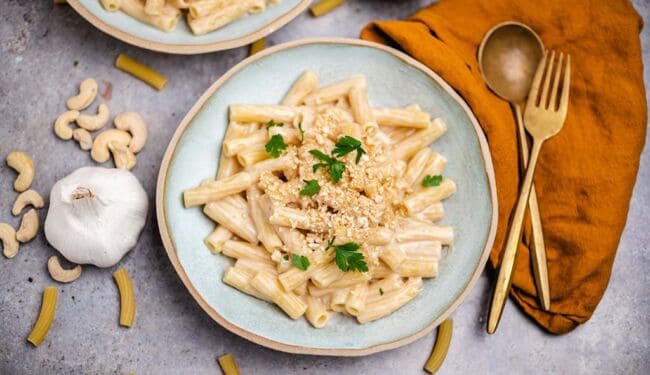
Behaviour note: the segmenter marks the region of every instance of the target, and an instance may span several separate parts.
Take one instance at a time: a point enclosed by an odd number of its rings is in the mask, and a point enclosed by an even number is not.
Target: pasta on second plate
[[[132,17],[166,32],[173,31],[184,11],[187,11],[187,22],[194,35],[201,35],[218,29],[245,15],[264,12],[267,6],[280,2],[282,0],[100,0],[103,7],[108,11],[112,12],[120,10]]]
[[[362,324],[391,314],[417,296],[422,286],[422,278],[437,277],[442,247],[453,244],[454,234],[452,226],[433,224],[444,216],[443,201],[456,191],[455,183],[442,175],[447,159],[428,147],[446,132],[448,126],[440,119],[433,119],[416,105],[399,108],[370,107],[365,76],[356,76],[319,88],[316,73],[308,71],[301,75],[279,105],[232,104],[229,109],[230,123],[225,135],[217,177],[183,193],[185,207],[203,206],[203,212],[218,225],[205,241],[210,250],[237,260],[223,275],[223,282],[259,299],[274,303],[293,319],[303,316],[316,328],[324,327],[334,312],[355,317]]]

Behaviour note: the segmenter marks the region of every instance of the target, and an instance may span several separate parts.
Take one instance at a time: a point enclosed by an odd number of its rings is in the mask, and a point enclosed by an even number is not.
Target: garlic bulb
[[[57,182],[50,193],[50,205],[44,227],[46,237],[49,243],[59,251],[69,261],[79,264],[91,264],[101,267],[109,267],[117,263],[134,246],[145,223],[148,207],[148,201],[146,193],[135,176],[127,170],[96,167],[83,167]]]

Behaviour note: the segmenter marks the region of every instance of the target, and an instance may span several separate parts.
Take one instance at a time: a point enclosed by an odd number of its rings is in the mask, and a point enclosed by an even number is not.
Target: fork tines
[[[535,95],[529,95],[527,103],[527,106],[532,106],[543,109],[566,113],[568,104],[569,88],[571,69],[571,56],[566,54],[566,62],[563,68],[562,63],[564,59],[564,54],[560,53],[556,63],[555,59],[556,55],[555,51],[551,51],[550,60],[548,57],[548,51],[546,51],[539,65],[533,80],[530,93]],[[559,90],[560,78],[562,74],[562,69],[564,73],[562,80],[562,86],[561,93],[558,104],[557,98]],[[550,90],[550,99],[549,96],[549,90],[551,78],[554,72],[553,86]],[[542,89],[540,91],[540,84],[544,77]]]

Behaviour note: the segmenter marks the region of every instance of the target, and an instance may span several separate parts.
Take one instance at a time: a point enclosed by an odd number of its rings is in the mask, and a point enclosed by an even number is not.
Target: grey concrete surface
[[[54,252],[42,235],[24,247],[12,261],[0,257],[0,374],[44,374],[63,373],[116,374],[134,372],[141,374],[219,374],[216,356],[232,351],[244,374],[419,374],[433,344],[433,334],[403,348],[361,358],[336,358],[290,355],[260,347],[223,330],[198,307],[175,274],[159,240],[152,207],[146,228],[136,248],[121,262],[132,274],[137,291],[137,324],[130,330],[117,327],[118,301],[110,269],[86,268],[80,280],[68,285],[58,285],[60,298],[53,326],[43,346],[34,349],[25,341],[39,310],[42,288],[52,283],[46,269],[46,261]],[[136,109],[148,120],[151,136],[134,172],[146,187],[152,203],[159,162],[171,135],[188,109],[212,82],[247,55],[245,48],[199,56],[173,56],[145,51],[125,44],[101,33],[65,6],[53,6],[51,1],[0,1],[0,159],[15,148],[33,154],[39,170],[33,187],[46,195],[54,182],[78,167],[94,163],[72,142],[61,142],[52,133],[51,123],[64,108],[64,100],[75,92],[77,84],[88,75],[98,78],[101,91],[109,81],[114,89],[109,105],[114,113]],[[452,347],[440,374],[544,374],[650,374],[650,251],[650,220],[650,152],[645,151],[628,219],[608,290],[590,322],[568,335],[557,337],[544,333],[509,302],[498,333],[492,337],[485,334],[484,319],[490,279],[485,273],[467,300],[454,314],[455,328]],[[405,17],[430,1],[362,1],[350,1],[328,16],[316,20],[304,14],[269,38],[272,44],[310,36],[357,36],[360,29],[369,20]],[[160,93],[113,68],[113,59],[122,51],[147,63],[169,76],[168,87]],[[15,175],[4,166],[0,168],[0,221],[18,222],[9,212],[15,195],[10,188]],[[647,28],[643,32],[645,83],[649,83],[650,33]],[[650,18],[650,7],[645,0],[633,1],[647,22]]]

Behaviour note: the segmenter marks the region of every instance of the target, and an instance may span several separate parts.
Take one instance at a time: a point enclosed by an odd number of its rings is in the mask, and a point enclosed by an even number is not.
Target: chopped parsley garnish
[[[382,288],[379,288],[379,292],[381,296],[382,295],[383,297],[384,293],[384,292]]]
[[[358,164],[362,156],[362,155],[366,153],[362,146],[361,142],[355,138],[350,136],[344,136],[338,140],[332,152],[335,156],[342,157],[356,150],[356,156],[355,163]]]
[[[288,255],[284,255],[283,258],[286,262],[287,261],[289,260],[289,256]]]
[[[313,149],[309,151],[310,154],[316,158],[324,162],[325,163],[319,163],[315,165],[314,166],[314,170],[316,170],[321,167],[316,168],[317,165],[323,164],[322,166],[324,167],[328,165],[332,162],[333,159],[322,152],[318,150],[314,149]]]
[[[302,127],[302,122],[299,122],[298,126],[300,133],[300,143],[302,144],[304,140],[304,131]]]
[[[358,251],[359,248],[359,244],[353,242],[349,242],[341,245],[335,246],[336,255],[335,256],[335,261],[338,267],[344,272],[351,271],[367,272],[368,268],[363,254]]]
[[[284,123],[277,123],[273,120],[272,119],[266,124],[266,128],[267,130],[275,126],[279,127],[283,127],[284,125]]]
[[[305,187],[301,190],[300,190],[299,194],[305,196],[312,196],[316,194],[320,191],[320,186],[317,180],[303,180],[305,184]]]
[[[444,178],[440,175],[436,175],[432,176],[428,175],[423,178],[422,182],[422,186],[426,187],[430,187],[439,186],[443,179]]]
[[[310,265],[309,259],[306,257],[301,255],[293,254],[292,261],[293,265],[297,268],[303,271],[307,270]]]
[[[266,144],[265,147],[266,152],[270,154],[274,158],[278,158],[287,147],[284,141],[282,136],[279,134],[277,134],[272,136]]]
[[[343,173],[345,170],[345,164],[333,157],[328,156],[320,151],[315,149],[309,151],[310,154],[322,162],[315,164],[312,166],[314,172],[321,168],[328,168],[330,175],[332,179],[335,183],[339,181],[342,177]]]
[[[331,177],[334,182],[338,182],[342,177],[343,173],[345,170],[345,166],[346,165],[339,161],[335,160],[330,166],[329,168]]]

